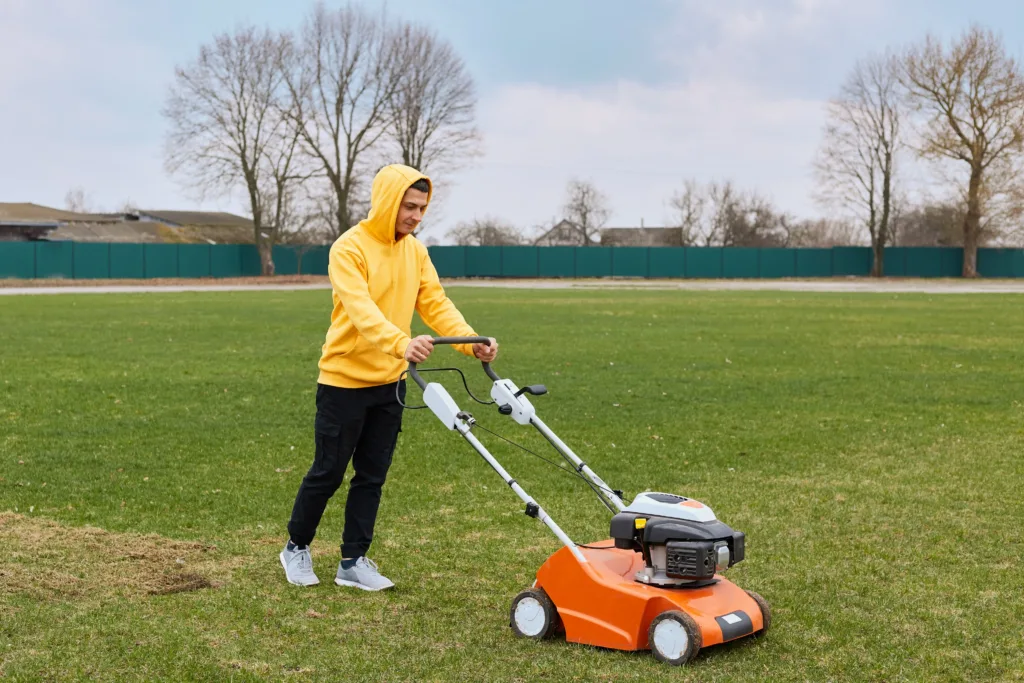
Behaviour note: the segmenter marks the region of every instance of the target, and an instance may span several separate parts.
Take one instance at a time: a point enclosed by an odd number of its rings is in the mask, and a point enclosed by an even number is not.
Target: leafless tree
[[[680,243],[684,246],[696,245],[702,234],[706,203],[706,198],[700,187],[695,180],[685,180],[683,191],[674,194],[669,203],[676,212],[675,220],[680,231]]]
[[[817,247],[852,246],[858,243],[856,235],[859,231],[859,227],[851,221],[842,219],[807,219],[792,222],[789,226],[788,238],[786,246],[791,247]]]
[[[745,194],[733,193],[716,207],[715,218],[723,227],[721,234],[721,245],[728,247],[784,247],[789,245],[791,229],[794,219],[776,210],[769,200],[755,193],[751,192]]]
[[[731,181],[719,182],[715,181],[706,188],[708,207],[706,227],[702,231],[703,246],[724,245],[728,242],[729,224],[740,211],[737,205],[738,200],[737,193]]]
[[[92,212],[93,207],[91,199],[82,187],[75,187],[66,193],[64,202],[65,208],[68,212],[83,213],[88,213]]]
[[[607,197],[595,187],[592,183],[578,180],[573,180],[568,183],[566,204],[563,209],[565,217],[579,237],[579,245],[584,246],[590,246],[600,242],[600,230],[605,224],[610,214]]]
[[[281,242],[291,247],[296,255],[297,263],[297,274],[303,274],[303,258],[314,250],[330,244],[337,237],[334,233],[334,212],[323,211],[323,206],[312,202],[305,202],[300,204],[292,199],[291,212],[282,228]]]
[[[1010,189],[1020,170],[1020,154],[1024,140],[1024,78],[1016,61],[1008,55],[1001,40],[992,31],[974,25],[947,47],[931,36],[907,50],[901,61],[900,80],[910,93],[910,101],[926,120],[920,131],[919,153],[926,158],[964,163],[969,171],[963,192],[965,209],[962,226],[964,252],[963,277],[977,277],[977,248],[981,239],[986,203],[991,203]]]
[[[296,180],[293,170],[296,137],[282,102],[284,81],[282,67],[288,46],[286,39],[267,30],[259,31],[252,27],[241,27],[233,33],[217,35],[212,43],[201,47],[197,59],[185,66],[177,68],[163,113],[170,125],[166,143],[166,163],[170,172],[183,178],[183,182],[200,198],[228,195],[242,188],[248,201],[254,225],[254,239],[260,253],[263,275],[274,274],[272,251],[286,206],[289,184]]]
[[[466,246],[512,246],[526,244],[526,239],[522,232],[514,226],[493,218],[484,218],[460,223],[453,229],[448,232],[447,236],[453,240],[455,244]]]
[[[480,134],[475,125],[476,93],[474,83],[462,60],[448,43],[426,28],[405,24],[394,35],[399,53],[397,84],[388,102],[390,124],[389,135],[398,150],[402,163],[425,172],[436,174],[457,169],[465,159],[479,153]]]
[[[777,211],[770,201],[754,192],[742,192],[730,181],[714,181],[703,186],[691,180],[685,183],[682,191],[673,196],[671,204],[677,213],[675,219],[683,232],[684,244],[708,246],[787,246],[790,240],[790,233],[794,228],[794,219]]]
[[[896,156],[902,144],[900,98],[897,61],[892,56],[874,56],[856,64],[837,97],[828,104],[828,120],[821,149],[815,163],[822,203],[850,211],[868,230],[873,251],[872,276],[881,277],[884,273],[884,248],[892,242],[893,232],[892,216],[895,191]]]
[[[301,31],[296,47],[298,58],[286,77],[292,103],[289,110],[305,152],[319,168],[333,194],[335,232],[340,235],[353,225],[352,200],[359,175],[366,170],[367,152],[376,146],[391,124],[391,103],[396,90],[402,57],[392,28],[385,20],[351,4],[336,10],[329,10],[321,3],[316,5]]]
[[[949,201],[924,203],[911,207],[902,214],[895,223],[898,233],[898,245],[911,247],[928,246],[963,246],[963,204],[957,200]]]

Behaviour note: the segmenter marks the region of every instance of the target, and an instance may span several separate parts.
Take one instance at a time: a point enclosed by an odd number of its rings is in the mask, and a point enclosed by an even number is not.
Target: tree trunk
[[[873,261],[872,265],[871,276],[880,278],[884,276],[884,245],[880,237],[874,240],[873,247]]]
[[[871,276],[878,277],[884,277],[884,250],[888,242],[891,198],[892,172],[892,161],[891,154],[887,152],[884,163],[882,185],[882,202],[880,223],[878,224],[874,238],[874,262]]]
[[[346,208],[341,205],[340,201],[336,214],[337,224],[337,235],[339,236],[345,233],[349,228],[349,221]]]
[[[968,205],[963,225],[963,237],[964,247],[962,276],[966,278],[977,278],[977,250],[980,230],[981,212],[981,202],[980,197],[982,182],[982,170],[975,168],[971,173],[968,189]]]
[[[273,276],[275,273],[275,268],[272,253],[273,246],[269,240],[262,239],[256,244],[260,255],[261,265],[261,274],[264,276]]]
[[[968,278],[975,278],[978,276],[977,267],[978,229],[975,227],[969,233],[965,228],[964,240],[963,277]]]
[[[349,191],[348,187],[342,188],[340,182],[334,182],[336,196],[338,204],[336,212],[337,224],[337,236],[339,237],[352,227],[350,222],[351,218],[349,214]]]

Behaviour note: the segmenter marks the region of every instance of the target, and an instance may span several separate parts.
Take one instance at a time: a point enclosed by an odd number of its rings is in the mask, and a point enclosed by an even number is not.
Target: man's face
[[[428,201],[427,193],[410,187],[405,193],[401,203],[396,221],[395,232],[396,239],[411,233],[417,228],[422,220]]]

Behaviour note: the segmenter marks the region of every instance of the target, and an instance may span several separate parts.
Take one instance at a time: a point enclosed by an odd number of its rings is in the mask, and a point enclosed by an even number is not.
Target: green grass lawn
[[[304,590],[286,584],[277,558],[295,491],[311,459],[316,364],[329,316],[329,291],[1,297],[0,316],[0,676],[13,680],[258,679],[295,677],[344,680],[698,680],[702,681],[871,680],[1024,680],[1024,504],[1024,296],[522,291],[453,288],[450,293],[477,329],[503,342],[497,369],[520,384],[545,383],[550,395],[535,399],[542,417],[608,481],[631,495],[649,488],[703,499],[726,523],[747,533],[747,557],[728,576],[772,603],[774,622],[768,638],[706,649],[688,669],[669,668],[649,656],[513,638],[507,608],[558,543],[471,449],[425,411],[409,411],[385,494],[371,555],[398,588],[378,595],[334,587],[344,490],[331,502],[313,550],[322,585]],[[481,433],[503,464],[576,540],[589,543],[608,537],[608,514],[584,485]],[[453,395],[485,425],[534,448],[548,448],[540,436],[481,406],[470,406],[455,375],[445,380]],[[489,386],[478,365],[445,349],[431,363],[463,366],[480,396]]]

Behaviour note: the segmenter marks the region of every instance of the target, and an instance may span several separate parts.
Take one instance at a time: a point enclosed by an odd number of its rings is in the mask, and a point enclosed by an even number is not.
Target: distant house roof
[[[251,219],[224,212],[175,211],[167,210],[140,210],[136,212],[140,220],[158,221],[175,227],[190,226],[229,227],[243,227],[252,230],[254,226]]]
[[[0,218],[0,241],[14,241],[39,240],[59,225],[55,222],[45,221],[37,221],[15,220]]]
[[[100,242],[127,242],[131,243],[150,242],[181,241],[167,238],[173,236],[173,229],[156,222],[125,221],[118,223],[77,223],[60,225],[48,233],[45,239],[49,241]]]
[[[573,222],[563,219],[539,237],[534,242],[534,246],[582,246],[582,242],[579,230]]]
[[[254,242],[254,226],[251,219],[224,212],[172,211],[140,211],[129,213],[76,213],[30,203],[0,203],[0,240],[33,240],[102,242],[250,243]]]
[[[123,216],[119,214],[94,214],[70,212],[30,203],[0,203],[0,220],[9,221],[55,223],[108,221],[112,222],[124,220]]]
[[[204,243],[215,244],[245,244],[254,242],[254,233],[252,227],[236,226],[190,226],[175,227],[153,220],[135,220],[118,223],[82,223],[61,225],[49,233],[45,239],[53,241],[100,242]]]
[[[608,228],[601,230],[601,246],[639,246],[643,247],[662,246],[684,246],[682,240],[682,232],[681,228],[663,227],[635,227],[631,228]]]

